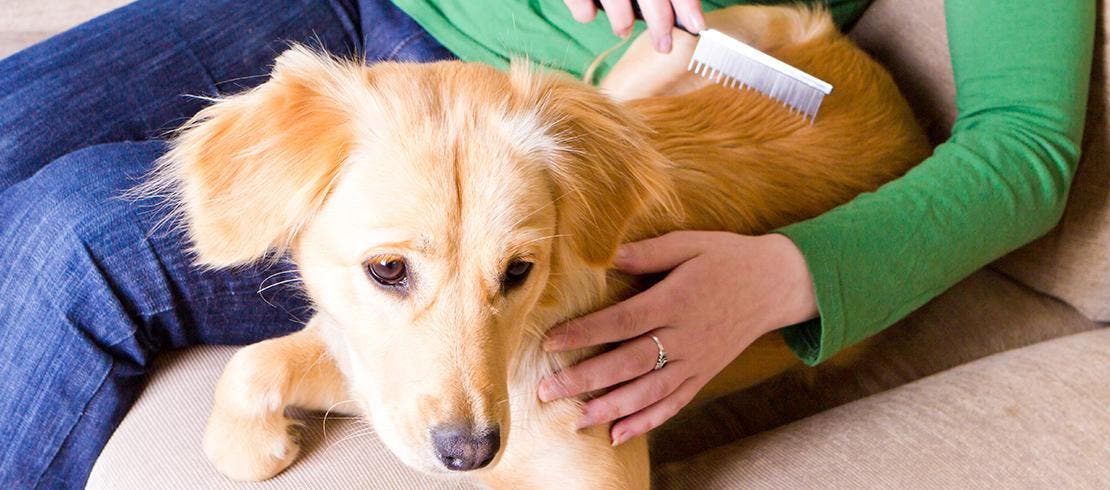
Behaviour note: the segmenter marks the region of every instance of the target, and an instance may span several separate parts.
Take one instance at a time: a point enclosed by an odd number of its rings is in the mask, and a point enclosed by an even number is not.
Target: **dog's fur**
[[[617,245],[679,229],[725,230],[753,235],[818,214],[895,178],[928,154],[928,144],[888,74],[836,30],[826,13],[793,7],[736,7],[709,14],[708,23],[836,85],[813,125],[760,94],[715,86],[684,72],[695,41],[677,29],[674,52],[662,56],[651,51],[650,40],[638,39],[599,89],[558,74],[544,73],[516,64],[507,74],[482,65],[457,62],[363,66],[294,48],[279,57],[270,80],[254,90],[226,98],[203,110],[184,128],[142,192],[173,194],[201,265],[232,267],[290,254],[318,311],[303,331],[243,348],[230,362],[218,384],[203,447],[210,459],[227,477],[261,481],[285,469],[298,455],[285,407],[356,409],[368,416],[381,439],[408,465],[432,473],[448,473],[436,459],[428,429],[440,424],[501,425],[501,452],[491,465],[471,474],[493,487],[623,488],[649,486],[647,451],[643,436],[613,448],[604,426],[576,432],[580,401],[537,402],[537,381],[597,350],[549,356],[539,348],[546,329],[558,322],[607,305],[630,294],[626,278],[606,274]],[[739,389],[796,365],[777,335],[756,341],[708,390]],[[384,290],[366,276],[365,262],[381,254],[404,257],[413,277],[407,294]],[[505,293],[499,285],[507,263],[517,257],[535,264],[521,287]]]

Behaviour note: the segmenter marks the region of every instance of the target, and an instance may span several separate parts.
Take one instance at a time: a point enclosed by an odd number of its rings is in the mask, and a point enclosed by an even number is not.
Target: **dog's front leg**
[[[345,399],[346,393],[344,379],[321,339],[313,319],[303,331],[251,345],[239,350],[228,363],[216,387],[213,406],[204,435],[203,447],[207,456],[220,472],[232,479],[243,481],[257,481],[272,477],[287,467],[297,456],[299,448],[294,438],[295,422],[284,415],[287,405],[311,409],[325,409]]]

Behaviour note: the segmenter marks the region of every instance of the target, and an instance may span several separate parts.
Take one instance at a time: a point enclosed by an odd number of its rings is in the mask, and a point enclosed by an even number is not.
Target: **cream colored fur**
[[[617,244],[682,228],[758,233],[817,214],[897,176],[926,155],[927,145],[903,99],[882,69],[835,31],[826,14],[793,8],[739,7],[710,14],[709,25],[739,36],[836,85],[813,126],[758,94],[711,86],[683,72],[694,42],[676,31],[675,51],[668,56],[652,53],[649,40],[637,40],[599,90],[557,74],[539,72],[517,64],[506,74],[481,65],[460,63],[359,65],[294,48],[279,57],[270,82],[205,108],[181,132],[143,192],[174,194],[200,263],[209,267],[233,267],[289,253],[318,312],[302,332],[243,348],[229,364],[219,382],[203,447],[220,472],[239,480],[264,480],[285,469],[298,455],[285,407],[354,409],[370,418],[378,435],[404,463],[430,473],[448,475],[436,459],[427,430],[440,423],[501,424],[502,450],[489,467],[466,474],[496,488],[645,488],[650,482],[644,437],[613,448],[605,428],[575,431],[580,401],[538,402],[535,391],[539,379],[594,352],[548,355],[539,349],[545,330],[558,322],[604,306],[632,293],[630,279],[606,273]],[[759,340],[702,394],[710,396],[747,386],[797,364],[775,335]],[[382,289],[367,277],[365,263],[380,254],[404,257],[413,276],[407,295]],[[508,261],[522,258],[535,263],[526,283],[504,292],[499,283]]]

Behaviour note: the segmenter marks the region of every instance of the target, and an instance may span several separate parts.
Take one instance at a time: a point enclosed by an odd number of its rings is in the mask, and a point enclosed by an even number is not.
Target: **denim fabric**
[[[195,113],[205,102],[185,94],[210,96],[238,91],[262,82],[274,58],[292,41],[370,60],[428,61],[448,58],[452,55],[388,1],[299,0],[295,1],[175,1],[147,0],[121,8],[0,61],[0,374],[0,488],[70,488],[82,486],[99,452],[140,391],[151,362],[159,352],[201,343],[245,344],[295,331],[311,313],[287,264],[225,271],[205,271],[192,267],[181,232],[164,228],[151,232],[162,216],[156,203],[121,200],[119,192],[134,185],[166,148],[157,138]]]

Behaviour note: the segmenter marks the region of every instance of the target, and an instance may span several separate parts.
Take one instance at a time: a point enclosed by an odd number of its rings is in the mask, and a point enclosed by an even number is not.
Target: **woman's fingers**
[[[621,302],[554,327],[548,331],[543,348],[550,352],[559,352],[619,341],[635,337],[656,328],[672,324],[675,306],[686,292],[673,286],[669,280],[665,279],[647,290]],[[686,232],[673,232],[659,237],[623,245],[618,253],[615,265],[623,271],[633,274],[642,274],[669,271],[698,256],[704,248],[702,234]]]
[[[538,387],[538,397],[545,402],[589,392],[608,387],[635,378],[651,371],[655,366],[658,351],[656,344],[647,336],[625,343],[613,350],[585,360],[580,363],[543,380]]]
[[[632,338],[654,329],[668,324],[670,319],[668,315],[674,309],[668,308],[669,300],[667,287],[661,283],[628,299],[603,309],[564,323],[549,330],[542,347],[548,352],[559,352],[615,342]]]
[[[631,34],[634,20],[634,16],[630,0],[600,0],[604,8],[614,34],[621,38],[625,38]]]
[[[576,21],[583,23],[592,21],[596,16],[597,11],[594,2],[591,0],[564,0],[564,3]]]
[[[627,37],[632,31],[635,15],[632,2],[637,2],[642,16],[648,27],[649,34],[653,38],[655,49],[662,53],[669,53],[672,46],[672,28],[677,25],[682,25],[688,32],[697,33],[706,28],[699,0],[599,0],[605,10],[614,34],[622,38]],[[591,22],[596,16],[597,10],[596,3],[591,0],[564,0],[564,3],[577,22]]]
[[[789,239],[780,235],[753,237],[717,232],[678,232],[629,245],[617,263],[628,272],[661,272],[673,267],[664,279],[647,290],[623,302],[552,329],[544,348],[559,351],[625,340],[613,350],[588,359],[540,383],[538,396],[545,401],[590,392],[604,388],[612,390],[585,404],[581,425],[595,425],[614,420],[610,435],[617,445],[659,426],[692,400],[697,391],[760,335],[816,314],[815,299],[790,299],[799,290],[812,296],[813,285],[801,254]],[[658,336],[671,361],[659,370],[654,370],[658,349],[648,333]]]
[[[583,416],[579,423],[579,429],[610,422],[637,412],[658,402],[673,393],[688,377],[683,369],[684,361],[669,362],[663,369],[649,373],[598,398],[588,401],[583,407]]]
[[[669,271],[700,254],[704,249],[699,233],[676,231],[654,238],[624,244],[620,247],[616,256],[614,265],[620,270],[627,273],[637,275]]]
[[[694,33],[698,33],[706,28],[703,13],[701,9],[700,0],[672,0],[674,10],[677,23],[682,25],[688,32]]]
[[[669,0],[640,0],[639,4],[642,15],[648,27],[649,34],[653,39],[656,51],[662,53],[669,53],[672,45],[672,30],[675,23],[674,11]]]
[[[680,384],[678,388],[661,400],[615,423],[610,430],[613,445],[618,445],[632,438],[645,433],[661,425],[676,414],[692,400],[701,386],[694,378],[688,378]]]

